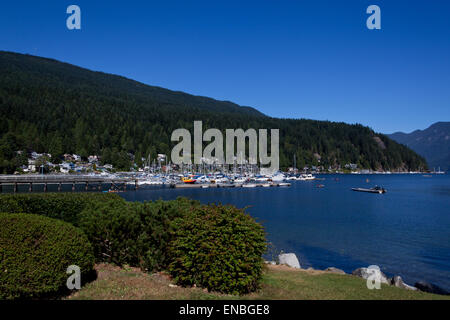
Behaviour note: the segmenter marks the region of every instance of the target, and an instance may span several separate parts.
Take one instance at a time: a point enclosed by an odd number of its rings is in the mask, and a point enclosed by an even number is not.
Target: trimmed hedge
[[[248,215],[242,210],[230,205],[210,205],[198,207],[185,216],[175,219],[172,240],[168,247],[168,255],[170,262],[168,270],[178,284],[188,286],[196,285],[212,291],[235,294],[244,294],[256,290],[262,276],[263,264],[262,254],[266,251],[265,233],[261,225],[255,222],[253,218]]]
[[[77,265],[81,270],[83,279],[92,275],[94,260],[92,247],[87,238],[82,231],[68,223],[42,216],[29,214],[22,214],[0,213],[0,299],[14,299],[21,298],[30,299],[55,296],[67,290],[66,285],[67,278],[71,275],[66,274],[67,268],[71,265]]]
[[[37,193],[33,194],[4,194],[0,195],[0,212],[37,214],[47,216],[51,218],[59,219],[73,224],[77,226],[79,222],[78,216],[84,209],[96,204],[96,203],[115,202],[125,203],[125,200],[116,194],[102,193]]]
[[[86,234],[93,245],[97,260],[123,265],[139,266],[144,270],[150,271],[163,269],[167,264],[166,248],[170,239],[172,227],[171,222],[176,218],[184,215],[194,207],[200,206],[198,202],[183,198],[170,201],[160,201],[139,203],[123,202],[116,202],[98,203],[84,210],[80,215],[80,227]]]
[[[195,285],[219,292],[237,294],[247,293],[255,290],[262,275],[263,264],[262,255],[266,249],[265,235],[262,226],[242,210],[231,206],[202,205],[197,201],[181,198],[172,201],[136,202],[127,202],[118,196],[109,194],[33,194],[0,196],[0,209],[15,212],[29,212],[57,218],[73,223],[83,231],[92,245],[96,262],[102,261],[122,265],[136,266],[147,271],[168,270],[179,285]]]

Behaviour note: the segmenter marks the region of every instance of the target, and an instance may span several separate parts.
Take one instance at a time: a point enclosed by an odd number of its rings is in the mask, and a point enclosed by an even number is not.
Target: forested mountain
[[[430,168],[438,170],[438,167],[445,171],[450,171],[450,122],[438,122],[423,130],[416,130],[408,134],[406,133],[399,132],[389,135],[390,138],[409,147],[422,156],[425,157]]]
[[[426,166],[424,160],[410,149],[393,141],[383,134],[379,134],[364,126],[323,121],[271,118],[250,107],[242,107],[230,102],[224,102],[147,85],[118,76],[88,70],[54,60],[8,52],[0,52],[0,172],[12,172],[22,159],[15,154],[19,150],[51,153],[54,158],[66,153],[75,153],[85,157],[89,155],[100,155],[104,163],[111,163],[119,168],[129,168],[129,153],[134,154],[137,160],[150,154],[153,159],[157,153],[169,154],[174,144],[170,140],[171,132],[177,128],[193,129],[193,120],[202,120],[204,129],[213,127],[223,130],[227,128],[280,128],[280,167],[290,167],[295,153],[298,166],[311,165],[335,166],[354,162],[363,168],[415,170]]]

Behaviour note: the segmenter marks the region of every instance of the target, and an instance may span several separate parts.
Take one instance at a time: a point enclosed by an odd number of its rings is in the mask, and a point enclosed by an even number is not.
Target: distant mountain
[[[15,171],[26,159],[23,155],[32,151],[51,153],[54,162],[64,153],[75,153],[82,156],[99,155],[103,163],[109,163],[120,169],[129,169],[133,155],[137,163],[148,156],[154,159],[159,152],[169,155],[174,144],[170,139],[172,131],[178,128],[192,129],[194,120],[202,120],[204,129],[217,128],[223,131],[228,128],[280,129],[280,166],[284,168],[291,166],[295,154],[298,167],[308,166],[339,167],[351,162],[362,168],[397,170],[415,170],[426,166],[424,159],[408,148],[362,125],[300,119],[281,119],[269,117],[253,108],[240,106],[235,103],[197,96],[148,85],[119,76],[89,70],[55,60],[28,55],[0,51],[0,173]]]
[[[430,169],[436,168],[437,171],[439,166],[444,171],[450,171],[450,122],[438,122],[423,130],[417,130],[408,134],[400,132],[388,135],[392,139],[407,146],[422,156],[427,160]]]

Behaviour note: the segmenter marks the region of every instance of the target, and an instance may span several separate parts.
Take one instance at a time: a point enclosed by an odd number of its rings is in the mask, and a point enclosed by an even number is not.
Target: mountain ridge
[[[252,107],[242,107],[234,103],[200,96],[195,96],[145,84],[123,77],[86,69],[52,59],[1,51],[0,56],[0,114],[4,120],[0,124],[0,172],[12,172],[16,163],[14,152],[18,150],[44,152],[59,156],[63,153],[76,153],[86,157],[93,154],[99,154],[104,162],[111,163],[116,167],[126,169],[130,164],[129,154],[133,154],[138,161],[149,154],[154,158],[157,153],[170,154],[172,143],[170,139],[171,132],[178,128],[192,129],[194,120],[202,120],[204,129],[215,128],[222,130],[229,128],[280,129],[280,164],[283,169],[291,165],[295,154],[299,168],[312,165],[337,168],[348,163],[355,163],[361,168],[400,170],[415,170],[426,167],[425,161],[411,150],[393,141],[386,136],[361,125],[303,119],[280,119],[267,116]]]
[[[224,100],[220,100],[200,95],[194,95],[181,91],[176,91],[158,86],[149,85],[123,76],[104,72],[95,70],[91,70],[77,66],[67,62],[62,62],[52,58],[39,57],[29,54],[20,54],[12,52],[0,50],[0,54],[4,55],[8,55],[11,57],[16,57],[19,55],[26,59],[41,59],[46,62],[61,65],[61,67],[79,70],[87,70],[100,76],[103,78],[107,78],[112,77],[119,81],[127,82],[129,86],[147,90],[154,90],[156,95],[161,92],[170,93],[174,95],[172,100],[166,101],[168,103],[179,103],[175,96],[188,97],[195,100],[191,103],[196,105],[198,107],[202,107],[207,103],[217,104],[221,107],[233,108],[233,112],[248,112],[257,115],[265,115],[253,108],[248,106],[242,106],[232,102]]]
[[[449,171],[450,169],[450,122],[439,121],[422,130],[415,130],[409,133],[397,132],[387,135],[392,139],[407,146],[422,156],[427,159],[428,164],[432,170],[434,168],[437,170],[440,166],[442,170]]]

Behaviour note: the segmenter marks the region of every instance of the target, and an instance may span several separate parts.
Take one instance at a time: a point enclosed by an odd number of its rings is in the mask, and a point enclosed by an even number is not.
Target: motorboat
[[[372,188],[352,188],[353,191],[361,192],[365,192],[372,193],[382,194],[387,192],[387,190],[381,187],[377,186],[376,186]]]
[[[315,178],[316,177],[311,174],[302,174],[296,179],[302,181],[314,180]]]
[[[275,175],[270,179],[274,182],[281,182],[285,180],[286,179],[284,175],[282,174],[277,174]]]
[[[242,187],[245,188],[255,188],[257,185],[253,183],[249,183],[247,184],[243,184]]]

